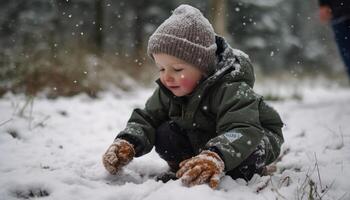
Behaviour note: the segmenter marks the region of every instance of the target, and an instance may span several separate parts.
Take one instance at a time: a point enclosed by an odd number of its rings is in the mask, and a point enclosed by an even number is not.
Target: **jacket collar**
[[[156,82],[161,90],[167,97],[180,104],[183,104],[187,102],[188,100],[188,96],[185,96],[179,97],[175,95],[168,89],[164,86],[160,80],[161,79],[157,79]]]

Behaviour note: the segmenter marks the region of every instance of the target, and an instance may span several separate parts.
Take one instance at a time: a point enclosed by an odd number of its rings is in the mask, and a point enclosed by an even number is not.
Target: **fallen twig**
[[[37,123],[36,123],[32,129],[34,129],[40,126],[40,127],[44,127],[45,126],[44,122],[46,122],[49,118],[50,120],[50,115],[47,115],[44,119]]]
[[[2,126],[13,120],[11,117],[10,119],[9,119],[5,121],[0,123],[0,126]]]
[[[256,192],[257,193],[258,193],[267,187],[270,181],[271,181],[271,177],[264,182],[263,183],[262,185],[257,187]]]
[[[290,176],[287,176],[283,178],[282,181],[280,181],[278,186],[279,188],[283,186],[284,183],[286,183],[285,187],[286,185],[288,187],[290,184]]]
[[[321,180],[320,173],[318,165],[317,156],[316,158],[316,153],[314,153],[315,159],[315,165],[317,170],[319,182],[320,182],[321,191],[323,191],[322,181]]]

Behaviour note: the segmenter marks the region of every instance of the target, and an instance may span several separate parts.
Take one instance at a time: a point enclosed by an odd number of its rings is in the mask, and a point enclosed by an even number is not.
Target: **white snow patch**
[[[114,176],[108,174],[101,164],[102,155],[113,141],[117,133],[124,128],[133,108],[142,107],[152,91],[143,89],[133,93],[118,94],[106,93],[97,99],[91,99],[83,95],[70,98],[61,98],[54,100],[35,98],[34,103],[22,111],[22,116],[18,115],[25,104],[26,98],[20,95],[6,94],[0,101],[0,199],[36,198],[51,199],[119,199],[131,200],[148,199],[157,200],[168,199],[172,200],[179,199],[223,200],[236,199],[300,199],[302,194],[307,198],[310,185],[306,184],[312,180],[317,186],[317,192],[323,195],[322,199],[350,199],[349,188],[350,168],[350,90],[335,88],[302,88],[300,92],[303,98],[299,101],[291,99],[273,103],[286,125],[284,129],[285,143],[282,150],[288,153],[277,164],[277,172],[271,176],[255,176],[247,183],[241,179],[233,181],[229,176],[224,176],[217,190],[211,190],[207,184],[188,188],[182,185],[180,181],[171,181],[166,184],[154,181],[151,177],[168,169],[167,165],[154,151],[140,158],[136,158],[118,174]],[[287,87],[284,92],[288,93]]]

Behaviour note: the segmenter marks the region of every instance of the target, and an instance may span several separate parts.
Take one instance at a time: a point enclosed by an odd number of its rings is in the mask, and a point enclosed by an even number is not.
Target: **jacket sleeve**
[[[282,132],[283,123],[279,115],[276,110],[267,104],[265,103],[262,99],[259,105],[259,115],[260,123],[261,123],[264,130],[265,135],[268,139],[268,143],[267,152],[266,164],[270,164],[271,163],[277,159],[280,153],[280,150],[284,140]]]
[[[134,109],[125,129],[119,133],[116,139],[119,138],[124,139],[128,141],[133,144],[136,152],[136,158],[150,152],[154,145],[155,139],[155,132],[156,128],[160,126],[164,122],[168,120],[168,115],[169,99],[157,88],[151,97],[147,101],[144,109]]]
[[[217,124],[216,129],[218,136],[213,138],[206,144],[206,148],[214,148],[220,153],[225,163],[225,170],[228,171],[235,168],[253,152],[264,137],[264,130],[259,118],[259,107],[261,100],[261,96],[257,95],[245,82],[235,82],[233,83],[224,83],[216,92],[212,101],[212,108],[217,115]]]

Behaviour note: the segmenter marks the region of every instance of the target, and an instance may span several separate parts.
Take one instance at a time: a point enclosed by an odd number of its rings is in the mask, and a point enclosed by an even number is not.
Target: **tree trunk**
[[[101,55],[103,54],[103,27],[104,13],[103,6],[104,0],[95,0],[95,7],[96,11],[95,20],[95,39],[96,51],[96,55],[100,56]]]
[[[147,6],[142,2],[144,1],[139,1],[141,2],[136,3],[135,8],[134,6],[136,18],[134,22],[134,28],[135,26],[134,33],[134,55],[135,61],[137,64],[137,65],[141,66],[145,58],[144,41],[144,33],[143,29],[144,23],[144,16],[142,12],[145,6]]]
[[[216,33],[217,33],[220,35],[221,35],[225,36],[227,32],[226,29],[226,22],[225,17],[226,11],[225,13],[226,1],[224,0],[211,0],[210,3],[211,7],[210,8],[210,16],[211,22]]]

